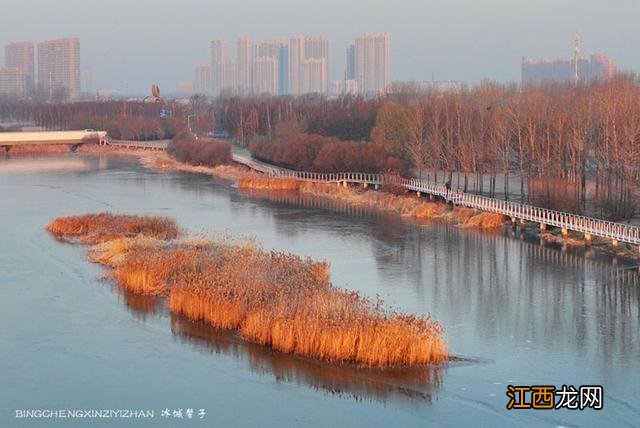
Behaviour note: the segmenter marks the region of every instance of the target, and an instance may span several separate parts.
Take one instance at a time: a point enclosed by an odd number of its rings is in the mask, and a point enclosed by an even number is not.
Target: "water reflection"
[[[246,363],[252,372],[262,375],[273,376],[276,381],[308,386],[335,395],[351,399],[384,402],[399,400],[417,403],[430,403],[440,387],[447,367],[441,365],[412,369],[382,370],[333,365],[274,351],[266,347],[247,342],[232,332],[216,329],[205,323],[192,321],[181,315],[169,314],[172,333],[180,342],[194,346],[203,351],[227,356]],[[141,295],[115,287],[122,296],[127,309],[138,319],[145,320],[151,315],[167,315],[163,298]],[[461,361],[453,364],[463,364]]]
[[[339,201],[291,192],[269,193],[257,191],[242,191],[242,196],[267,204],[284,205],[315,209],[344,214],[345,218],[333,219],[334,223],[349,224],[349,236],[369,239],[382,284],[411,284],[413,299],[424,304],[432,315],[446,325],[459,324],[470,326],[478,336],[501,345],[526,341],[539,343],[539,350],[575,352],[579,355],[595,347],[600,355],[599,362],[604,371],[614,357],[621,364],[631,367],[640,357],[640,277],[636,262],[612,260],[609,256],[593,251],[586,255],[583,248],[563,248],[556,245],[540,245],[536,234],[527,234],[508,229],[494,233],[462,229],[448,224],[433,222],[426,228],[367,206],[351,206]],[[270,211],[275,224],[288,232],[312,228],[316,218],[305,217],[299,221],[293,221],[288,211],[275,209]],[[341,230],[340,224],[333,225],[332,230]],[[411,300],[404,305],[413,308]],[[420,304],[415,304],[415,310],[420,310]]]
[[[179,315],[171,314],[171,328],[174,335],[183,342],[191,344],[212,353],[230,356],[241,361],[246,361],[253,372],[274,377],[277,381],[304,385],[333,394],[358,400],[369,400],[381,402],[388,402],[394,400],[401,400],[419,403],[430,403],[441,385],[445,370],[445,366],[432,366],[416,369],[377,370],[343,366],[336,366],[273,351],[265,347],[246,342],[232,333],[215,329],[201,322],[193,322]]]

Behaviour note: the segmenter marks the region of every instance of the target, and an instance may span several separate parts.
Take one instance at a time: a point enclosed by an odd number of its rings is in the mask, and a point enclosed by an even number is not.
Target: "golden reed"
[[[345,363],[378,368],[417,366],[448,360],[448,348],[441,326],[429,317],[386,312],[379,301],[374,304],[357,293],[340,290],[331,284],[328,264],[284,252],[268,251],[251,241],[239,242],[229,238],[202,238],[176,239],[179,230],[171,220],[155,217],[117,216],[109,214],[93,215],[56,219],[46,227],[57,237],[94,245],[89,252],[89,259],[111,268],[111,275],[120,286],[136,293],[168,296],[168,310],[194,320],[203,321],[217,328],[236,331],[244,339],[281,351],[335,363]],[[139,230],[137,235],[131,236],[131,229]]]

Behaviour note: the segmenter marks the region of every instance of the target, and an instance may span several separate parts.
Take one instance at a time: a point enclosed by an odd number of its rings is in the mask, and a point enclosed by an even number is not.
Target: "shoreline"
[[[188,164],[177,161],[164,151],[158,151],[89,145],[82,145],[75,152],[81,154],[102,154],[135,157],[143,167],[159,171],[167,171],[172,170],[204,174],[236,186],[242,190],[253,190],[268,193],[279,192],[292,192],[320,198],[326,198],[355,207],[362,207],[416,221],[442,221],[464,229],[477,229],[485,231],[495,231],[511,225],[508,219],[500,214],[490,213],[465,207],[456,207],[449,209],[445,203],[426,200],[410,193],[398,195],[383,190],[377,191],[352,186],[342,187],[337,184],[319,183],[268,177],[241,164],[221,165],[214,167]],[[539,234],[539,239],[547,243],[563,247],[594,249],[614,258],[619,257],[636,261],[640,259],[640,254],[622,244],[615,249],[607,239],[594,236],[590,247],[586,245],[584,238],[570,233],[568,238],[547,230]],[[43,149],[44,154],[51,153]],[[27,152],[31,154],[39,152]]]

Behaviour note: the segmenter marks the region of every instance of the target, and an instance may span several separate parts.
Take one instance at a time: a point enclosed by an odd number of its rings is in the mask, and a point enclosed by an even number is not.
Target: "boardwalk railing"
[[[590,239],[592,235],[613,239],[615,244],[622,242],[640,245],[640,228],[636,226],[623,224],[514,202],[496,199],[447,189],[445,186],[415,179],[410,179],[389,175],[347,172],[343,173],[324,173],[297,171],[286,169],[263,163],[245,156],[234,154],[233,160],[272,177],[289,178],[304,181],[345,183],[360,183],[368,186],[393,185],[401,186],[409,190],[439,197],[452,204],[500,214],[516,219],[552,226],[583,233]]]

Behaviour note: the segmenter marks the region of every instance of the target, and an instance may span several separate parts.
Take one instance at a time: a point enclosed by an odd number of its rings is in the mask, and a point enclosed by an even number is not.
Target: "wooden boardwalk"
[[[590,243],[592,236],[596,236],[611,239],[614,246],[621,242],[640,245],[640,227],[559,211],[508,201],[471,194],[447,188],[445,186],[415,179],[409,179],[390,175],[347,172],[343,173],[322,173],[297,171],[276,167],[239,154],[233,154],[233,160],[272,177],[283,178],[290,178],[303,181],[311,181],[343,184],[354,183],[377,188],[382,185],[398,185],[416,193],[440,198],[451,204],[501,214],[521,223],[532,222],[540,224],[541,229],[551,226],[561,228],[564,236],[570,230],[584,234],[586,242]]]

